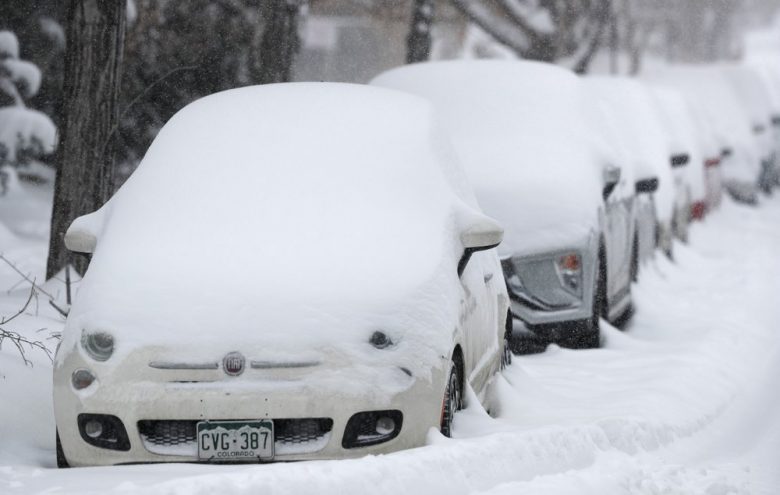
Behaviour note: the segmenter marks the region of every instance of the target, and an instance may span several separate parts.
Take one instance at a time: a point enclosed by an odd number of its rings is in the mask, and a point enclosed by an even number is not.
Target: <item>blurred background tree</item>
[[[779,0],[394,0],[124,0],[125,4],[121,76],[116,78],[117,104],[109,106],[118,120],[104,139],[102,155],[117,156],[102,162],[110,171],[94,171],[111,180],[100,181],[106,191],[117,187],[132,171],[161,127],[176,111],[197,98],[226,89],[252,84],[288,81],[323,81],[366,82],[379,72],[404,63],[435,59],[498,57],[532,59],[560,64],[581,72],[637,73],[649,64],[674,62],[691,62],[733,59],[740,55],[743,28],[768,22],[777,12]],[[15,86],[25,108],[35,108],[53,117],[55,123],[67,122],[74,109],[64,103],[63,79],[66,42],[66,4],[59,0],[16,0],[0,2],[0,28],[17,34],[21,51],[13,60],[28,61],[40,68],[43,74],[38,92]],[[19,98],[4,90],[4,104],[19,107]],[[103,199],[109,192],[94,193]]]
[[[119,184],[131,172],[162,125],[181,107],[201,96],[237,86],[289,80],[321,80],[365,82],[380,71],[403,63],[432,59],[505,56],[555,62],[582,72],[591,70],[636,73],[646,60],[697,61],[738,56],[741,25],[758,20],[742,16],[749,8],[768,19],[777,9],[777,0],[487,0],[188,0],[133,0],[128,3],[128,22],[120,102],[120,124],[115,136]],[[18,33],[25,57],[40,67],[45,76],[39,91],[27,104],[59,119],[65,41],[63,2],[55,0],[17,0],[0,4],[0,27]]]

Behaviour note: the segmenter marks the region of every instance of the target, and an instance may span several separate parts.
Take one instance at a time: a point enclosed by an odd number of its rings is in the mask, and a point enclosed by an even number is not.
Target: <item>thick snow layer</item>
[[[773,148],[771,115],[773,111],[773,101],[758,71],[747,65],[725,65],[718,67],[732,86],[742,105],[749,117],[754,137],[763,159],[771,153]]]
[[[771,102],[771,108],[774,113],[780,115],[780,58],[776,57],[753,57],[747,61],[748,65],[757,71],[762,80],[767,91]]]
[[[6,159],[11,162],[15,161],[17,153],[20,149],[33,148],[40,145],[40,151],[46,154],[52,153],[58,142],[57,129],[49,117],[44,113],[21,106],[0,108],[0,144],[7,153]]]
[[[688,154],[689,162],[678,172],[672,171],[681,177],[686,185],[692,201],[703,201],[706,194],[704,159],[700,141],[697,135],[697,127],[691,110],[682,94],[678,91],[665,88],[651,88],[656,103],[656,107],[671,138],[671,149],[674,154]]]
[[[0,361],[0,494],[205,494],[214,493],[427,494],[662,495],[774,495],[780,483],[780,397],[776,392],[776,378],[780,372],[780,335],[776,330],[780,310],[774,302],[780,285],[779,232],[780,198],[767,200],[761,209],[748,209],[726,201],[722,209],[692,227],[690,245],[675,245],[675,265],[658,256],[633,288],[637,313],[623,333],[606,325],[603,349],[572,352],[552,346],[541,355],[517,357],[492,389],[492,418],[470,397],[469,407],[456,417],[454,440],[431,432],[428,446],[395,454],[344,461],[221,466],[181,464],[125,466],[60,470],[54,468],[54,433],[51,407],[50,364],[40,353],[29,354],[36,366],[26,368],[10,346],[2,346]],[[13,325],[26,336],[37,336],[37,329],[59,330],[61,322],[43,303]],[[0,315],[16,310],[27,294],[22,288],[6,292],[19,278],[0,264]],[[2,246],[5,250],[31,253],[23,271],[41,275],[44,267],[45,241]]]
[[[692,101],[696,101],[701,108],[706,110],[716,136],[722,148],[731,148],[734,157],[723,162],[722,167],[724,178],[754,183],[759,173],[759,149],[752,133],[749,115],[721,71],[716,68],[704,66],[675,66],[647,74],[647,78],[672,87],[681,91]]]
[[[16,35],[10,31],[0,31],[0,56],[5,56],[14,59],[19,59],[19,44]]]
[[[514,61],[462,61],[419,64],[393,69],[372,80],[373,85],[395,88],[425,97],[433,102],[452,136],[454,143],[484,211],[505,226],[505,238],[498,251],[504,254],[547,249],[578,241],[597,229],[597,214],[601,199],[601,173],[608,162],[593,141],[587,127],[584,98],[578,78],[571,72],[548,64]]]
[[[65,32],[61,24],[52,18],[47,16],[43,16],[39,18],[39,24],[43,33],[50,39],[59,50],[64,50],[65,46]]]
[[[430,105],[420,98],[385,89],[343,84],[302,83],[242,88],[212,95],[186,106],[163,127],[137,170],[103,209],[74,223],[74,228],[87,228],[98,235],[97,248],[69,318],[63,347],[77,345],[82,329],[107,330],[115,336],[118,357],[152,342],[172,352],[185,351],[190,359],[241,349],[258,357],[266,347],[293,354],[313,350],[322,351],[330,361],[394,363],[387,373],[402,365],[423,378],[449,345],[450,336],[439,329],[456,327],[462,289],[455,270],[462,251],[459,235],[465,217],[480,214],[463,200],[473,203],[447,142],[437,133]],[[397,352],[377,352],[367,341],[380,328],[397,344]],[[248,349],[246,334],[263,334]],[[353,376],[357,389],[363,389],[362,376]],[[382,367],[366,367],[366,374]]]
[[[660,221],[667,223],[671,221],[674,205],[674,185],[670,162],[672,142],[668,131],[659,116],[649,89],[638,81],[626,78],[598,76],[583,78],[583,84],[591,94],[602,99],[619,122],[621,147],[629,151],[631,164],[634,168],[634,177],[638,180],[656,177],[659,181],[659,187],[654,194],[657,214]]]

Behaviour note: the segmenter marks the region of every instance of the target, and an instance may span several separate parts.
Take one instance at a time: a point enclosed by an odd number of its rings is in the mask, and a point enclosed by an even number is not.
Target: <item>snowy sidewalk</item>
[[[775,379],[780,375],[780,303],[780,199],[776,198],[756,210],[727,203],[706,222],[693,227],[690,246],[676,245],[676,264],[659,257],[645,268],[634,290],[637,312],[625,332],[607,328],[604,349],[571,351],[553,347],[541,355],[518,357],[493,387],[492,418],[474,403],[456,419],[454,440],[432,433],[427,447],[390,455],[342,461],[240,466],[165,465],[55,470],[50,392],[50,368],[40,359],[34,368],[24,368],[8,345],[0,353],[0,493],[136,493],[153,494],[270,493],[409,494],[616,494],[774,494],[780,482],[780,400]],[[4,311],[14,305],[4,292],[0,294],[0,308]],[[42,326],[33,317],[24,328]]]

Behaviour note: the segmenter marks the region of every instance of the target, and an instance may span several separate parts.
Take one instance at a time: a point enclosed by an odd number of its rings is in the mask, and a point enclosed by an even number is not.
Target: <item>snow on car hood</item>
[[[457,323],[461,289],[455,268],[462,249],[456,240],[455,217],[469,206],[454,192],[447,169],[454,161],[445,141],[436,137],[430,106],[422,99],[390,90],[351,85],[310,83],[241,88],[206,97],[180,110],[160,132],[136,172],[99,213],[80,222],[99,224],[98,245],[68,322],[72,342],[82,330],[107,330],[116,336],[118,351],[148,344],[221,354],[233,350],[294,352],[333,346],[382,359],[367,342],[374,331],[383,330],[409,356],[394,361],[413,370],[439,357]]]
[[[578,242],[598,225],[598,210],[601,203],[601,165],[595,145],[590,140],[583,112],[578,111],[583,105],[583,97],[578,79],[573,73],[547,64],[513,61],[458,61],[419,64],[393,69],[375,78],[370,84],[398,89],[425,97],[432,101],[452,134],[455,146],[482,206],[488,214],[501,222],[505,229],[504,240],[498,251],[503,255],[557,248],[563,244]]]

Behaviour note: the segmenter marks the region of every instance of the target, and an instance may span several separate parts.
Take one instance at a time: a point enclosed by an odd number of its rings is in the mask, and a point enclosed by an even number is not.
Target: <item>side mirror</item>
[[[98,233],[101,229],[103,221],[104,209],[102,208],[94,212],[77,218],[72,223],[64,235],[64,242],[67,249],[77,253],[88,254],[92,254],[96,248]]]
[[[603,183],[604,181],[603,195],[604,201],[608,198],[615,188],[619,182],[621,177],[621,169],[613,166],[609,166],[604,169],[603,174]]]
[[[459,261],[457,270],[460,277],[467,265],[473,253],[491,249],[497,247],[503,239],[504,232],[502,227],[496,222],[488,217],[481,215],[475,215],[470,223],[461,231],[460,238],[464,248],[464,252]]]
[[[636,193],[651,193],[655,192],[658,188],[659,182],[658,178],[653,177],[653,178],[644,179],[636,182],[635,187]]]
[[[678,154],[671,156],[670,161],[672,167],[675,168],[687,165],[690,160],[690,156],[686,153],[681,153],[683,154]]]
[[[97,242],[96,236],[91,232],[70,226],[64,237],[65,246],[69,250],[77,253],[90,254],[94,252]]]

